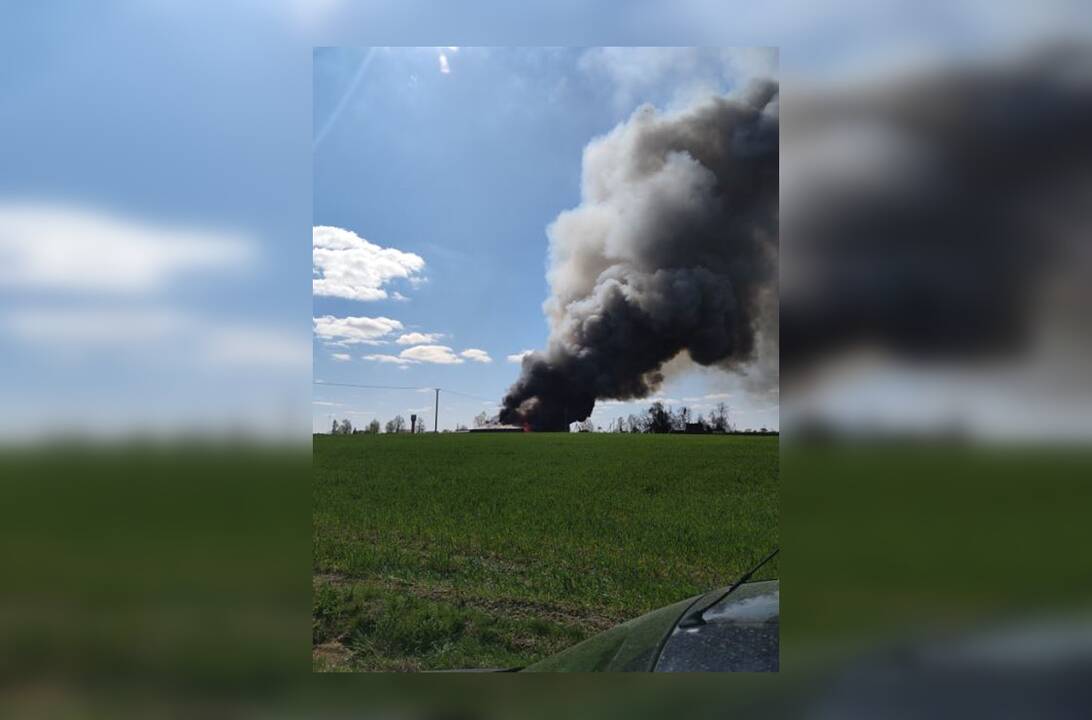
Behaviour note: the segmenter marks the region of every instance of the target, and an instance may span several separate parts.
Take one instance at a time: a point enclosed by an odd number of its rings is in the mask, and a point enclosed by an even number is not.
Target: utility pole
[[[434,433],[438,433],[438,410],[439,396],[440,388],[435,388],[435,400],[434,423]]]

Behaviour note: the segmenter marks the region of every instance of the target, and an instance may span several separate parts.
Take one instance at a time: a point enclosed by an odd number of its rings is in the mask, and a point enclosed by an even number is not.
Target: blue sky
[[[82,434],[159,431],[171,433],[264,428],[304,440],[319,413],[312,404],[311,226],[319,221],[352,228],[376,244],[420,253],[428,280],[400,304],[317,300],[315,311],[373,317],[381,312],[422,330],[448,333],[452,348],[486,348],[495,363],[380,369],[356,360],[341,368],[320,352],[314,357],[318,378],[394,377],[447,385],[490,399],[500,396],[516,373],[503,354],[541,345],[547,331],[538,306],[545,297],[545,223],[576,202],[580,147],[610,127],[637,102],[669,103],[688,78],[724,78],[716,63],[625,64],[582,70],[575,51],[482,56],[466,48],[449,57],[450,74],[440,74],[437,50],[404,51],[396,61],[380,56],[315,154],[313,122],[329,113],[358,65],[362,50],[331,51],[325,68],[313,63],[314,46],[425,45],[618,45],[779,46],[784,81],[886,77],[900,66],[1009,52],[1037,38],[1083,32],[1086,2],[1058,0],[1018,10],[994,3],[810,3],[795,0],[734,6],[710,0],[616,4],[579,2],[513,3],[500,0],[445,5],[417,0],[158,2],[57,2],[7,4],[0,28],[0,312],[0,439],[55,433],[59,426]],[[360,394],[317,399],[386,415],[406,407],[404,396],[376,399]],[[368,152],[399,160],[380,171],[368,163]],[[506,288],[490,264],[500,264],[512,274]],[[545,91],[563,78],[568,86],[559,97]],[[518,149],[535,160],[526,173]],[[380,134],[367,135],[369,113]]]
[[[543,347],[548,333],[541,306],[546,297],[547,226],[562,211],[580,204],[581,152],[587,143],[626,119],[643,102],[671,109],[707,92],[730,92],[754,74],[776,73],[776,52],[767,50],[692,49],[430,48],[321,48],[314,53],[313,188],[315,226],[339,229],[387,250],[396,267],[368,292],[325,290],[315,294],[314,375],[322,382],[447,387],[476,398],[441,393],[440,427],[468,424],[479,411],[491,412],[520,369],[508,356]],[[413,412],[432,417],[432,396],[414,392],[315,387],[313,429],[328,430],[332,417],[347,417],[356,424]],[[748,398],[729,375],[708,371],[671,380],[664,388],[664,398],[704,409],[725,399],[740,425],[777,427],[777,405]],[[400,325],[383,334],[360,335],[337,321],[345,318],[369,318]],[[600,423],[647,406],[648,402],[602,405],[594,418]],[[416,353],[410,332],[434,336],[421,344],[435,349]],[[415,255],[424,265],[398,265]],[[375,263],[383,262],[377,249],[370,249]]]
[[[0,434],[10,437],[65,431],[95,435],[195,432],[216,434],[229,427],[298,436],[310,403],[309,245],[306,238],[310,208],[310,53],[287,42],[271,18],[249,18],[226,5],[214,17],[172,4],[31,3],[8,7],[0,27],[0,158],[0,254],[4,259],[0,288],[0,351],[4,358]],[[236,32],[246,21],[252,32]]]

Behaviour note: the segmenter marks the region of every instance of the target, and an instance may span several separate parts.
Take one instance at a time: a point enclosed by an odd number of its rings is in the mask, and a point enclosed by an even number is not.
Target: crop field
[[[779,468],[778,437],[574,434],[316,435],[313,448],[313,669],[318,670],[413,670],[522,666],[559,651],[599,631],[654,609],[731,582],[779,542]],[[755,580],[779,577],[776,559],[757,574]]]

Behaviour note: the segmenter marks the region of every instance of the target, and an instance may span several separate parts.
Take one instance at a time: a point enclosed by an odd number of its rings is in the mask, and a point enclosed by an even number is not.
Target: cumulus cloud
[[[333,353],[332,358],[336,361],[342,362],[346,362],[350,360],[350,355],[347,353]]]
[[[352,231],[330,226],[315,226],[313,231],[313,293],[317,296],[329,296],[362,301],[384,300],[390,296],[383,286],[395,279],[418,280],[426,262],[418,255],[391,248],[385,248],[369,242]],[[400,294],[394,293],[397,299],[404,299]]]
[[[398,355],[384,354],[371,354],[363,356],[363,359],[383,363],[394,364],[404,367],[408,365],[421,363],[442,364],[462,364],[466,358],[479,362],[491,362],[491,358],[483,351],[475,349],[468,349],[459,354],[455,353],[451,347],[439,345],[418,345],[402,350]]]
[[[513,354],[511,354],[506,356],[507,361],[516,364],[520,364],[525,356],[532,354],[534,351],[529,349],[525,349]]]
[[[312,360],[311,350],[305,336],[295,332],[290,333],[279,329],[239,325],[219,327],[207,333],[204,342],[204,360],[219,366],[260,367],[310,367]]]
[[[492,358],[484,350],[473,348],[464,350],[460,354],[461,357],[480,363],[492,363]]]
[[[385,337],[393,332],[401,330],[404,325],[399,321],[384,317],[336,317],[328,315],[313,319],[313,329],[316,336],[328,344],[347,346],[360,343],[374,345],[386,343]]]
[[[172,361],[194,361],[207,368],[303,368],[311,366],[311,353],[305,335],[281,328],[235,322],[224,322],[179,308],[159,305],[147,307],[130,305],[122,307],[109,304],[84,307],[62,306],[15,309],[0,316],[0,332],[24,343],[46,348],[71,358],[93,353],[105,353],[115,355],[169,356]]]
[[[382,363],[402,365],[411,364],[416,362],[410,359],[400,357],[395,355],[385,354],[371,354],[362,356],[362,359]]]
[[[188,313],[171,307],[38,307],[14,309],[3,316],[3,328],[7,334],[22,341],[43,345],[85,348],[123,348],[154,343],[192,333],[199,323]]]
[[[464,362],[462,358],[458,357],[450,347],[439,345],[420,345],[405,349],[400,353],[400,357],[421,362],[440,364],[459,364]]]
[[[412,345],[431,344],[443,337],[443,333],[429,333],[411,332],[400,336],[396,341],[398,345]]]
[[[163,291],[173,281],[187,273],[242,267],[253,256],[254,246],[243,237],[228,233],[158,225],[97,210],[53,204],[0,203],[0,287],[132,295]]]

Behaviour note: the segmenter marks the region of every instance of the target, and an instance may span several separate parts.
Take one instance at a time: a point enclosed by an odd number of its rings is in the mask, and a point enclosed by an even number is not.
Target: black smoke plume
[[[560,215],[549,228],[551,263],[548,277],[552,293],[544,306],[551,327],[547,349],[524,357],[521,376],[504,398],[500,420],[542,430],[560,430],[591,415],[596,400],[644,398],[662,382],[661,366],[685,350],[695,363],[745,371],[753,367],[756,381],[776,384],[777,339],[778,189],[778,87],[773,81],[755,82],[739,97],[713,97],[679,114],[661,114],[651,107],[642,107],[625,123],[588,145],[583,156],[582,205]],[[757,367],[760,354],[767,367]]]
[[[895,357],[917,361],[979,361],[1020,355],[1033,343],[1047,314],[1061,309],[1045,305],[1065,276],[1088,271],[1088,199],[1092,181],[1092,143],[1088,142],[1092,113],[1092,55],[1086,49],[1063,47],[992,65],[951,67],[870,86],[797,94],[784,136],[786,174],[782,179],[782,248],[785,252],[781,281],[782,363],[790,383],[808,379],[811,370],[858,347],[881,349]]]

